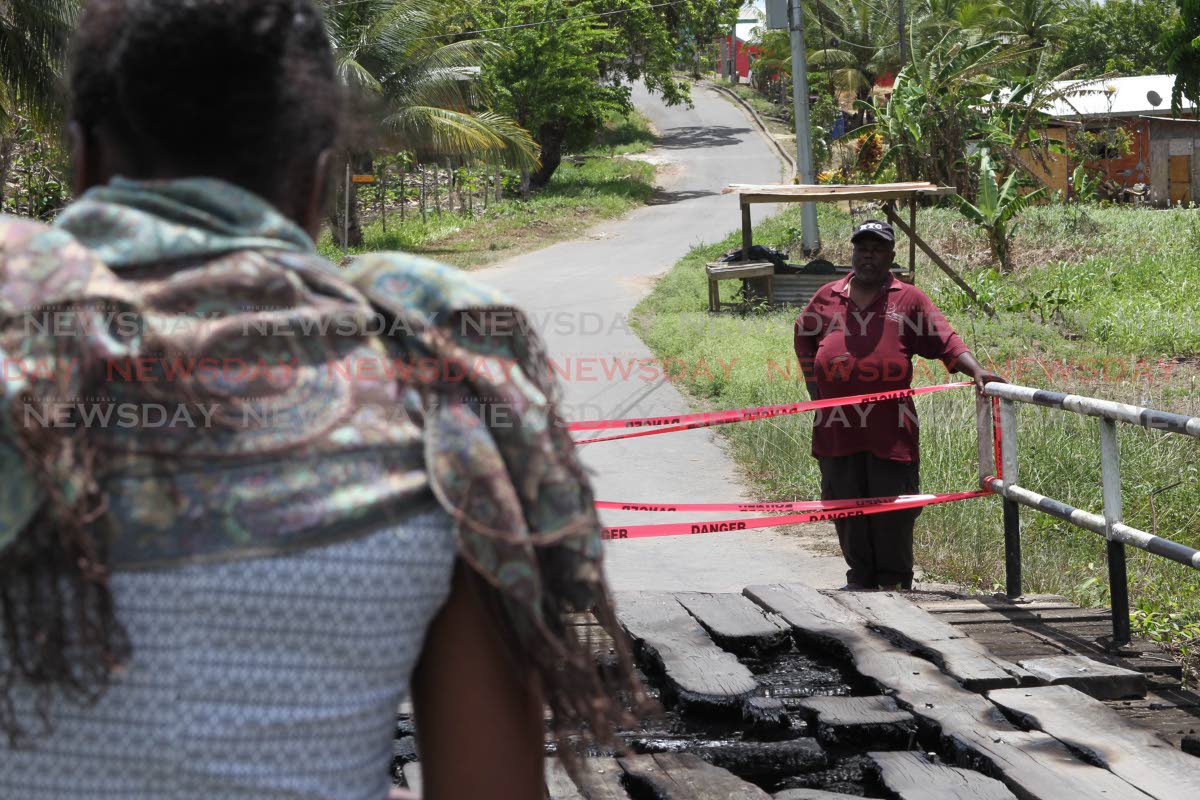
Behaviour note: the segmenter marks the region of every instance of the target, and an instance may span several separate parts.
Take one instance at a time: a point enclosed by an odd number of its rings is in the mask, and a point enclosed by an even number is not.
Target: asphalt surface
[[[475,274],[505,291],[528,312],[545,339],[564,386],[565,415],[571,420],[676,415],[690,411],[688,403],[662,375],[661,365],[641,363],[655,357],[633,331],[627,316],[663,273],[696,245],[719,241],[740,224],[737,199],[719,192],[730,183],[777,183],[783,179],[783,166],[777,154],[742,111],[711,89],[695,88],[693,108],[669,108],[639,88],[633,99],[661,136],[658,147],[646,157],[661,165],[658,183],[662,189],[652,204],[620,220],[596,227],[583,238],[522,255]],[[607,575],[616,590],[735,591],[755,582],[801,581],[820,587],[844,584],[844,564],[839,557],[819,556],[810,548],[814,536],[836,545],[831,525],[808,526],[802,535],[771,529],[608,542]],[[598,499],[635,503],[734,502],[754,499],[714,431],[707,429],[582,446],[583,459],[592,476]],[[645,524],[748,516],[736,513],[691,515],[616,511],[602,514],[607,525]],[[771,211],[759,205],[756,219]]]

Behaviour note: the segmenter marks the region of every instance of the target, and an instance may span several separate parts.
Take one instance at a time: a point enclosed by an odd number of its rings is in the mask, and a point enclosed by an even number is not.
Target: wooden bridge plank
[[[548,757],[545,761],[545,780],[549,800],[630,800],[621,782],[623,772],[613,757],[595,757],[584,759],[584,786],[582,791],[571,779],[558,759]],[[422,770],[419,762],[411,762],[403,766],[403,773],[407,787],[419,796],[422,791]]]
[[[975,611],[936,613],[933,609],[927,608],[938,620],[956,626],[1004,623],[1020,624],[1025,623],[1052,622],[1054,623],[1073,622],[1111,623],[1111,612],[1104,609],[1092,609],[1070,608],[1063,609],[1029,610],[1019,607],[1008,609],[1001,608]]]
[[[628,592],[619,594],[616,599],[618,619],[628,634],[635,640],[650,663],[661,669],[683,709],[731,713],[740,712],[743,701],[758,689],[753,674],[731,654],[718,647],[706,631],[669,593]]]
[[[1125,720],[1103,703],[1069,686],[1050,686],[1022,689],[993,691],[987,696],[1002,708],[1045,731],[1076,751],[1087,753],[1088,757],[1159,800],[1194,800],[1200,796],[1200,765],[1195,758],[1177,750],[1148,730]]]
[[[582,786],[577,786],[571,779],[566,770],[558,759],[546,758],[546,782],[550,800],[628,800],[628,796],[621,782],[623,773],[615,758],[607,757],[586,758],[583,763]]]
[[[902,800],[1017,800],[1011,791],[1002,783],[973,771],[934,763],[921,753],[896,751],[898,752],[872,752],[867,755],[878,767],[882,784]]]
[[[784,623],[740,594],[687,592],[674,594],[676,600],[706,628],[719,645],[733,649],[751,649],[768,650],[786,643],[790,637],[790,630]]]
[[[625,756],[618,759],[619,764],[631,780],[656,800],[770,800],[770,796],[760,788],[742,780],[726,770],[713,766],[691,754],[657,753],[659,754]]]
[[[983,646],[952,626],[937,619],[898,594],[884,593],[838,593],[835,600],[863,617],[870,626],[904,649],[929,657],[968,689],[980,691],[996,688],[1014,687],[1035,681],[1017,665],[994,656]]]
[[[798,707],[810,715],[820,741],[829,744],[852,746],[863,745],[873,748],[904,747],[910,746],[916,733],[916,722],[911,712],[899,708],[893,697],[884,695],[865,697],[815,697],[795,701]]]
[[[829,766],[829,757],[814,738],[803,737],[780,741],[766,742],[742,741],[697,748],[689,751],[711,764],[727,770],[741,777],[755,779],[790,774],[808,773]]]
[[[778,614],[800,634],[847,651],[859,672],[895,696],[898,703],[926,722],[938,726],[947,745],[959,763],[983,766],[1024,800],[1147,800],[1147,795],[1106,770],[1080,761],[1060,742],[1044,733],[1018,731],[986,698],[965,689],[930,663],[903,651],[868,629],[865,619],[809,586],[777,585],[748,587],[745,592],[749,598]]]
[[[1100,700],[1131,699],[1144,697],[1146,693],[1146,679],[1143,673],[1110,664],[1099,662],[1083,656],[1060,656],[1022,660],[1021,666],[1040,679],[1042,683],[1049,685],[1068,685]]]

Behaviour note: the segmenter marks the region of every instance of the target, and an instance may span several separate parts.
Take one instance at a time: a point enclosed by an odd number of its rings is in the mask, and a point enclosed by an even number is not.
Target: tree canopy
[[[670,104],[690,103],[689,83],[675,76],[675,66],[699,45],[710,43],[736,16],[742,0],[684,0],[667,6],[648,0],[492,0],[474,5],[473,29],[484,30],[504,48],[504,55],[483,69],[498,107],[531,132],[541,149],[542,166],[532,177],[533,186],[545,185],[558,167],[565,149],[587,142],[609,115],[627,110],[632,84],[639,81]]]
[[[1082,3],[1072,11],[1064,27],[1065,34],[1055,52],[1054,63],[1059,70],[1081,66],[1080,76],[1091,77],[1113,72],[1129,75],[1166,73],[1168,69],[1165,35],[1173,26],[1175,8],[1171,0],[1107,0],[1103,3]]]

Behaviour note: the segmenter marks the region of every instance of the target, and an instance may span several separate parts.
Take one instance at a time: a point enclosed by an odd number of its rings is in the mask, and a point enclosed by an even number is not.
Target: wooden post
[[[426,167],[422,163],[420,171],[420,194],[419,199],[420,211],[423,225],[427,223],[427,208]]]
[[[435,210],[439,216],[442,212],[440,193],[440,168],[435,160],[433,167],[433,191]]]
[[[387,166],[386,161],[381,161],[380,176],[380,185],[378,193],[380,200],[380,207],[382,231],[385,235],[387,232]]]
[[[743,200],[741,205],[742,223],[742,261],[751,261],[752,235],[752,226],[750,204]]]
[[[469,167],[468,169],[467,201],[468,207],[468,213],[473,216],[474,210],[474,183]]]
[[[455,208],[454,199],[455,175],[454,176],[453,160],[447,157],[446,163],[448,174],[448,183],[447,188],[448,192],[447,201],[448,212],[453,213]]]
[[[991,317],[995,317],[995,312],[986,302],[982,301],[971,287],[935,251],[916,234],[915,230],[906,224],[899,216],[892,205],[885,205],[884,210],[890,222],[904,233],[944,272],[977,304]]]
[[[915,285],[915,271],[916,245],[915,241],[910,236],[909,241],[909,269],[910,275]],[[911,229],[915,232],[917,229],[917,204],[915,198],[910,198],[909,202],[910,216],[909,222]]]
[[[503,192],[502,173],[501,168],[497,165],[495,176],[496,181],[495,190],[495,199],[497,203],[503,201]]]
[[[403,163],[400,175],[400,190],[399,194],[400,200],[400,215],[402,221],[406,219],[406,211],[407,199],[406,195],[407,189],[407,179],[408,170],[407,163]]]
[[[344,207],[343,250],[348,252],[349,244],[348,240],[349,234],[350,193],[351,191],[351,166],[349,158],[347,156],[346,169]]]

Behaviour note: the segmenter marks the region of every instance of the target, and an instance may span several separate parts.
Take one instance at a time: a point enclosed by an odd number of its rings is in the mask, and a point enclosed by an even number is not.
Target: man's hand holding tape
[[[912,356],[941,360],[949,370],[969,376],[980,391],[989,382],[1004,380],[978,362],[923,290],[898,280],[891,272],[895,254],[895,233],[887,222],[867,220],[857,226],[853,235],[852,275],[820,288],[795,323],[794,346],[812,400],[895,391],[912,387]],[[837,500],[919,493],[919,434],[916,411],[910,397],[841,409],[814,418],[813,452],[822,470],[822,500]],[[911,588],[913,577],[913,527],[920,509],[835,521],[842,552],[849,566],[846,589]]]

